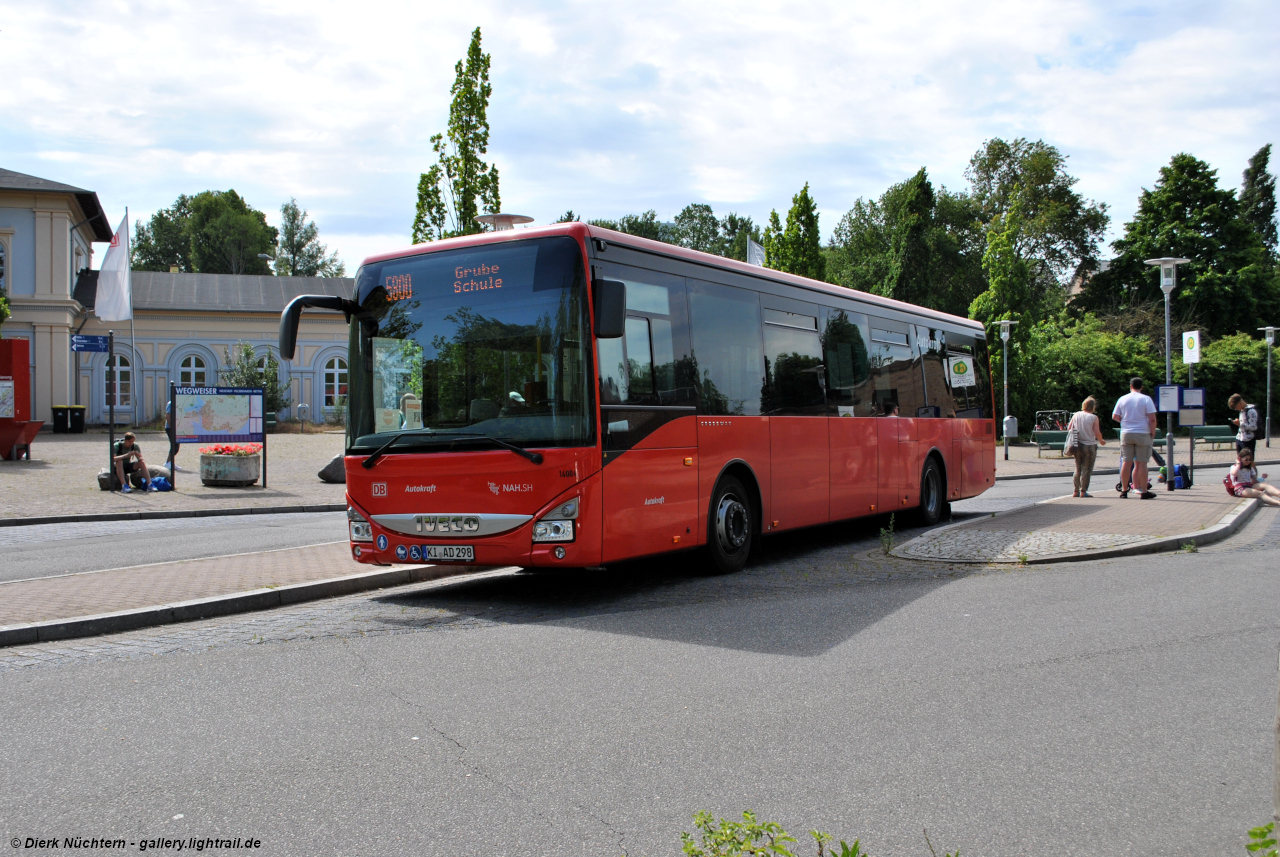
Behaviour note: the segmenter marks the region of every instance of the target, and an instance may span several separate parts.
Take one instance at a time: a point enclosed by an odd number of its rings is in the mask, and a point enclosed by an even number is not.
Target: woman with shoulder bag
[[[1105,445],[1096,411],[1097,403],[1095,398],[1091,396],[1084,400],[1079,411],[1074,414],[1068,424],[1066,446],[1075,457],[1076,467],[1073,479],[1073,497],[1089,498],[1088,488],[1096,459],[1098,444]]]

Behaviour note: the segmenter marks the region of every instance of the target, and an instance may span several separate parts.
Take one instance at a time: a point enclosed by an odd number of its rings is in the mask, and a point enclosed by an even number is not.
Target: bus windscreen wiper
[[[527,459],[536,464],[541,464],[543,460],[542,454],[530,451],[504,440],[482,433],[468,433],[438,432],[428,429],[420,431],[404,432],[398,434],[373,452],[361,465],[365,468],[370,470],[386,452],[403,437],[412,436],[419,436],[453,438],[465,438],[469,440],[485,440],[507,449]]]

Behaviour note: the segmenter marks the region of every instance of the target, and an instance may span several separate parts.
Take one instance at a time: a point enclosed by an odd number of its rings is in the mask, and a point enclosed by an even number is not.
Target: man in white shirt
[[[1157,409],[1151,398],[1143,393],[1144,381],[1136,377],[1131,380],[1131,391],[1117,401],[1111,418],[1121,424],[1121,452],[1122,460],[1120,488],[1122,498],[1127,498],[1132,475],[1132,485],[1141,488],[1140,498],[1153,499],[1157,496],[1149,490],[1148,463],[1152,452],[1157,420]]]

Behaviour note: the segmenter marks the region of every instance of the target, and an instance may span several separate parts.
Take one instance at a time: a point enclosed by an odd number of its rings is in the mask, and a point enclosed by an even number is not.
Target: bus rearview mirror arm
[[[602,279],[594,279],[593,284],[594,326],[595,336],[600,339],[620,338],[624,335],[626,312],[626,285],[621,281]]]
[[[282,359],[292,360],[296,350],[297,333],[302,310],[306,307],[329,309],[343,312],[348,321],[359,309],[358,305],[351,300],[337,296],[315,295],[302,295],[293,299],[282,312],[279,330],[278,343]]]

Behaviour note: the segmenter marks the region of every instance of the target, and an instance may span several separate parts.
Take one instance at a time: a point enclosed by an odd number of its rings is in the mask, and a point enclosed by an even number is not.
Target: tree
[[[989,282],[988,289],[976,298],[970,308],[969,317],[982,321],[989,327],[1002,320],[1013,320],[1023,322],[1015,327],[1011,338],[1026,339],[1030,325],[1025,322],[1039,320],[1031,290],[1032,263],[1019,257],[1017,249],[1026,226],[1021,194],[1015,192],[1012,196],[1010,207],[991,224],[982,263]]]
[[[1041,141],[1030,142],[1022,137],[1010,142],[995,138],[986,142],[972,158],[966,173],[981,223],[987,227],[1011,207],[1016,196],[1023,208],[1022,227],[1012,250],[1020,259],[1034,259],[1058,280],[1063,280],[1083,264],[1089,267],[1096,266],[1098,243],[1110,224],[1105,205],[1086,200],[1073,189],[1079,180],[1066,173],[1066,159],[1056,148]]]
[[[307,221],[307,211],[298,206],[295,197],[281,206],[281,221],[278,249],[273,263],[276,276],[327,277],[345,277],[345,266],[338,258],[338,252],[328,253],[327,247],[318,241],[318,228],[313,221]]]
[[[792,207],[788,212],[785,229],[781,225],[776,209],[771,212],[769,224],[765,231],[764,242],[766,253],[766,266],[819,280],[825,279],[826,260],[822,252],[816,204],[809,193],[809,186],[807,181],[801,192],[794,196]]]
[[[489,81],[490,55],[481,52],[481,31],[478,27],[473,31],[465,62],[456,62],[447,134],[437,134],[430,139],[439,161],[420,177],[416,217],[413,224],[413,241],[419,243],[483,231],[481,225],[475,222],[481,204],[487,214],[501,211],[498,168],[487,163],[480,157],[487,154],[490,127],[487,118],[487,106],[492,91]]]
[[[720,230],[720,225],[710,205],[694,203],[687,206],[675,217],[673,230],[675,243],[687,248],[717,255],[724,255],[724,243]]]
[[[280,381],[278,360],[270,352],[263,358],[257,358],[251,345],[244,341],[239,341],[232,346],[224,349],[224,368],[218,371],[224,385],[235,387],[261,387],[264,391],[264,411],[279,413],[289,406],[290,401],[286,388]],[[260,359],[263,365],[259,366]]]
[[[752,218],[738,215],[732,212],[720,221],[720,227],[722,238],[722,255],[741,261],[747,262],[748,240],[761,243],[761,233],[759,227],[753,223]]]
[[[168,208],[159,210],[152,215],[148,224],[137,224],[131,247],[131,266],[133,270],[169,272],[175,265],[181,272],[188,273],[196,271],[191,255],[190,217],[191,213],[191,198],[183,194]]]
[[[555,223],[577,222],[581,219],[570,209],[565,212],[562,216],[555,221]]]
[[[828,262],[827,273],[829,281],[849,288],[880,294],[960,315],[966,314],[973,300],[988,287],[981,265],[986,239],[970,195],[949,193],[945,187],[934,190],[923,167],[915,176],[886,190],[879,200],[859,199],[841,219],[825,252]]]
[[[1247,169],[1243,172],[1243,185],[1239,199],[1240,215],[1258,234],[1271,260],[1275,260],[1277,248],[1276,201],[1276,179],[1268,170],[1272,144],[1261,147],[1249,160]]]
[[[275,247],[278,230],[268,225],[264,213],[251,207],[233,190],[201,192],[189,200],[190,215],[188,221],[192,265],[196,272],[240,275],[245,274],[271,274],[270,268],[259,254],[269,254]]]
[[[1280,285],[1257,230],[1241,216],[1234,190],[1219,188],[1215,169],[1189,154],[1180,153],[1162,168],[1154,189],[1142,191],[1134,219],[1125,225],[1125,235],[1112,244],[1118,254],[1107,269],[1090,279],[1072,306],[1096,312],[1122,314],[1163,302],[1158,271],[1144,260],[1172,255],[1192,260],[1178,269],[1178,286],[1170,298],[1172,316],[1196,319],[1210,339],[1258,327],[1260,319],[1275,318],[1280,311]]]
[[[674,225],[658,221],[655,209],[651,209],[639,215],[633,214],[624,215],[616,221],[610,220],[590,220],[589,224],[665,243],[677,243]]]

